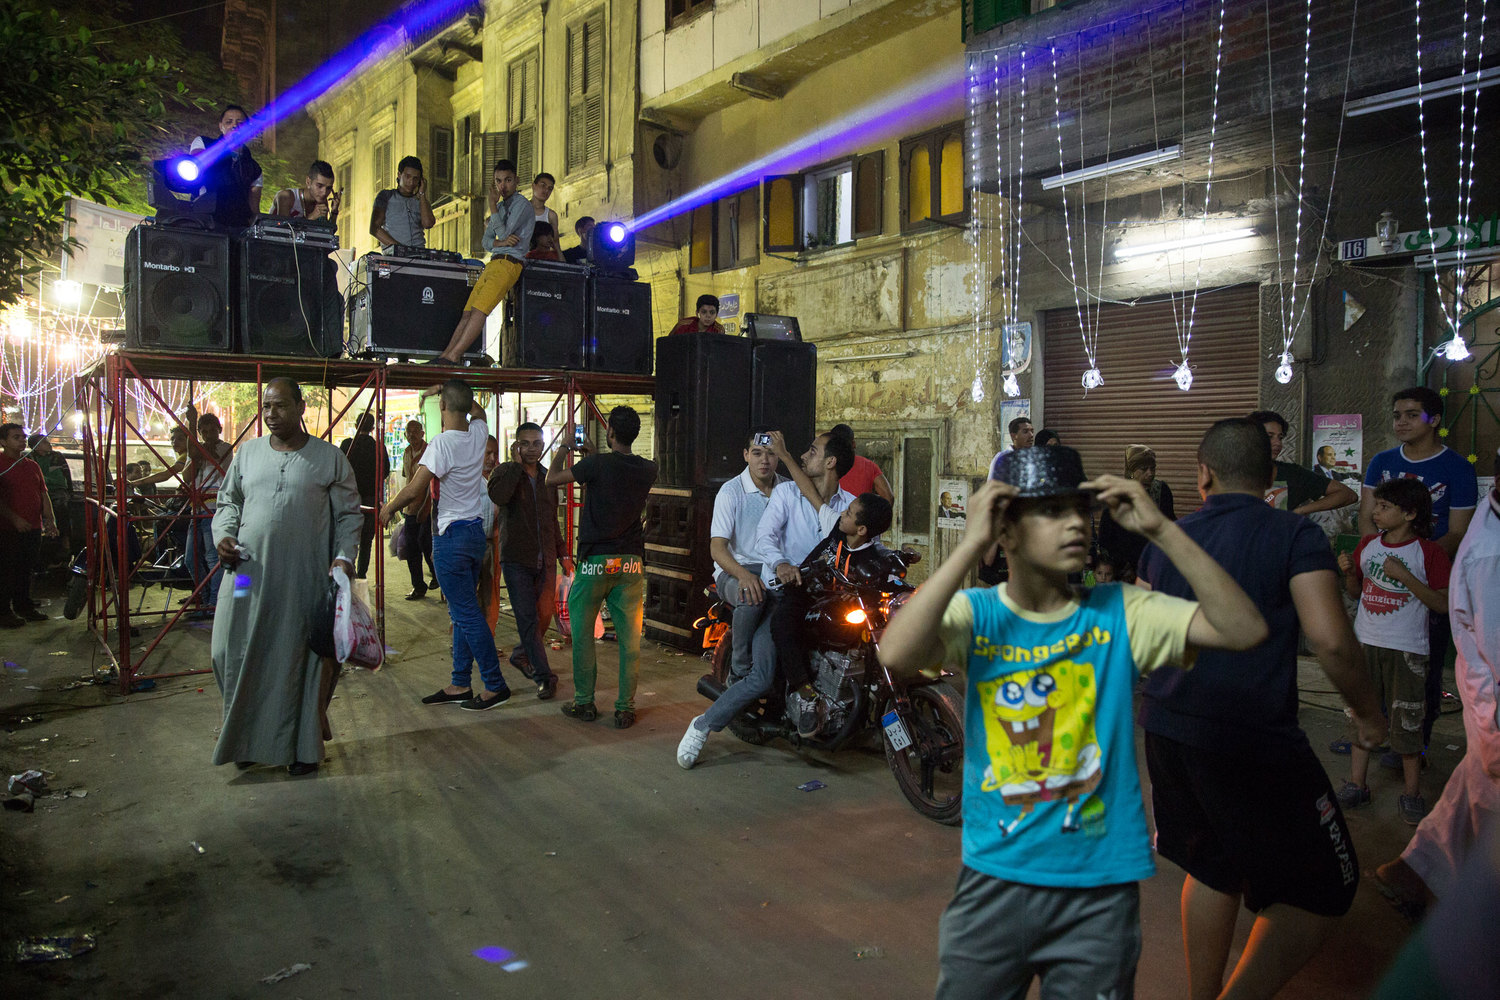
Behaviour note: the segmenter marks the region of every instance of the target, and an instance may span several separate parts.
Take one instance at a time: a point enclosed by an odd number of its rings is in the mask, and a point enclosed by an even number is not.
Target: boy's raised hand
[[[1129,530],[1150,537],[1167,523],[1166,518],[1151,500],[1141,483],[1133,479],[1112,475],[1100,475],[1090,481],[1081,484],[1081,488],[1096,490],[1098,499],[1109,507],[1111,515],[1117,523]]]
[[[1004,513],[1009,504],[1019,493],[1015,486],[995,480],[987,480],[970,496],[964,540],[965,544],[976,546],[986,553],[998,540]]]

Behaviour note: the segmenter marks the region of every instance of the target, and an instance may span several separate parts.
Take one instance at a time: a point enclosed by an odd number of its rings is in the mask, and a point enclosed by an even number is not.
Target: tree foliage
[[[196,134],[217,135],[218,108],[239,98],[232,81],[210,57],[184,48],[169,20],[130,23],[124,18],[128,8],[99,0],[5,0],[0,3],[0,50],[5,53],[9,80],[0,90],[0,307],[20,297],[23,278],[69,249],[62,232],[69,198],[75,196],[148,215],[147,194],[151,160],[185,148]],[[264,163],[268,187],[288,172],[281,163]]]

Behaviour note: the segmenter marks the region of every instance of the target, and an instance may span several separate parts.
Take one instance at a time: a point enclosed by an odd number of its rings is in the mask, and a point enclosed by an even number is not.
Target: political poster
[[[1337,415],[1314,415],[1312,431],[1312,450],[1314,470],[1334,479],[1359,478],[1363,469],[1362,440],[1362,414],[1341,414]]]

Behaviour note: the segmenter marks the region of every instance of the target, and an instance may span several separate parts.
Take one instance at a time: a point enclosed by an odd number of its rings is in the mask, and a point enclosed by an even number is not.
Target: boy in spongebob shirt
[[[895,673],[933,668],[942,655],[967,672],[963,870],[940,927],[939,999],[1024,997],[1034,975],[1041,977],[1041,998],[1130,997],[1140,948],[1138,880],[1154,872],[1135,760],[1131,696],[1137,675],[1160,666],[1188,666],[1197,648],[1248,648],[1265,639],[1265,621],[1231,578],[1156,508],[1138,482],[1108,475],[1085,483],[1078,453],[1062,446],[1005,453],[992,478],[972,497],[962,544],[893,618],[880,646],[880,660]],[[1098,495],[1118,523],[1149,538],[1171,558],[1202,598],[1198,603],[1112,583],[1076,593],[1067,576],[1082,571],[1089,547],[1091,501]],[[1011,579],[999,587],[959,591],[968,572],[997,541],[1007,554]]]

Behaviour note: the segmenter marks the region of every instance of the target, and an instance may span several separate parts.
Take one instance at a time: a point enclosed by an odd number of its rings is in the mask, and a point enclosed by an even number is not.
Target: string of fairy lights
[[[973,260],[976,270],[974,313],[975,374],[971,394],[976,403],[984,398],[986,366],[998,338],[1004,343],[1020,315],[1021,251],[1027,239],[1022,209],[1026,129],[1039,109],[1028,105],[1029,96],[1046,89],[1027,77],[1038,53],[1050,63],[1052,114],[1060,176],[1070,173],[1063,127],[1076,124],[1080,155],[1085,148],[1083,51],[1079,46],[1076,107],[1065,101],[1060,39],[1038,45],[998,48],[970,59],[970,153],[974,183]],[[1450,337],[1434,350],[1450,362],[1471,357],[1464,335],[1466,263],[1477,234],[1468,224],[1477,162],[1478,106],[1483,77],[1488,0],[1462,0],[1461,11],[1445,9],[1444,16],[1459,15],[1460,68],[1457,200],[1459,237],[1451,254],[1428,258],[1435,269],[1452,264],[1456,277],[1451,301],[1442,303]],[[1228,0],[1218,0],[1212,16],[1212,68],[1201,213],[1181,211],[1182,240],[1162,245],[1178,346],[1171,379],[1185,392],[1193,385],[1192,339],[1203,278],[1205,249],[1214,239],[1193,242],[1194,236],[1209,235],[1224,71]],[[1302,234],[1309,184],[1308,148],[1314,29],[1314,0],[1305,0],[1301,36],[1301,85],[1295,176],[1295,203],[1289,240],[1284,244],[1281,210],[1273,210],[1277,267],[1289,266],[1290,278],[1277,274],[1278,316],[1282,344],[1274,377],[1283,385],[1295,378],[1294,341],[1311,308],[1312,288],[1327,241],[1332,211],[1322,211],[1321,234],[1307,261],[1301,259]],[[1101,241],[1096,271],[1089,250],[1090,233],[1124,221],[1109,219],[1109,170],[1090,175],[1105,178],[1103,201],[1092,202],[1080,192],[1069,198],[1068,181],[1058,184],[1069,281],[1079,327],[1084,366],[1080,380],[1085,393],[1105,384],[1098,351],[1107,239]],[[1423,69],[1423,0],[1414,0],[1418,127],[1427,232],[1435,231]],[[993,199],[980,199],[982,142],[981,114],[993,116],[995,185]],[[1184,139],[1187,121],[1188,4],[1180,5],[1182,37],[1175,40],[1183,60],[1180,72]],[[1115,46],[1113,30],[1110,36],[1109,113],[1104,126],[1105,149],[1112,148]],[[1358,1],[1352,5],[1343,97],[1347,104],[1358,21]],[[1266,5],[1268,100],[1275,106],[1271,3]],[[1344,121],[1341,117],[1324,197],[1331,203],[1342,149]],[[1015,369],[1002,369],[1006,395],[1019,395]],[[1153,134],[1158,132],[1154,66],[1150,75]],[[1004,299],[994,315],[986,308],[998,293]],[[1277,163],[1274,119],[1270,124],[1273,163]],[[1188,205],[1188,179],[1182,176],[1182,207]],[[1184,251],[1196,245],[1196,259]]]
[[[103,330],[120,327],[123,317],[98,317],[90,310],[49,309],[40,296],[28,296],[0,311],[0,419],[20,423],[28,435],[35,433],[82,440],[84,419],[74,392],[77,376],[92,369],[114,346],[100,338]],[[131,380],[126,388],[129,419],[144,433],[163,433],[171,425],[172,412],[181,412],[189,400],[190,384],[173,380]],[[218,383],[192,384],[191,393],[200,403],[212,395]]]
[[[1468,227],[1478,130],[1479,81],[1483,74],[1485,33],[1487,18],[1487,0],[1479,0],[1476,39],[1477,66],[1473,76],[1475,85],[1471,88],[1462,72],[1467,69],[1470,37],[1470,1],[1463,0],[1460,23],[1460,69],[1458,151],[1457,217],[1455,225],[1460,236],[1456,239],[1453,260],[1455,281],[1451,304],[1443,304],[1443,313],[1450,332],[1449,339],[1435,347],[1433,352],[1451,362],[1467,361],[1471,356],[1462,328],[1465,321],[1467,248],[1470,241],[1478,235]],[[1422,0],[1414,0],[1416,51],[1417,101],[1424,207],[1428,233],[1435,232],[1428,164],[1428,143],[1423,86]],[[1435,245],[1431,248],[1434,271],[1438,268],[1437,252]]]

